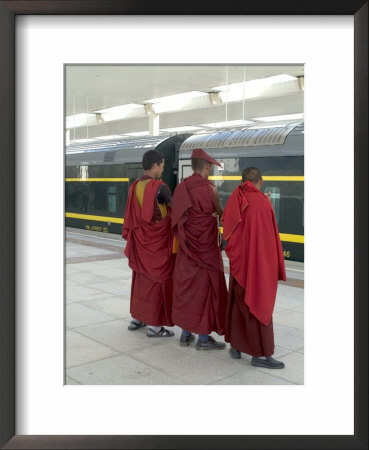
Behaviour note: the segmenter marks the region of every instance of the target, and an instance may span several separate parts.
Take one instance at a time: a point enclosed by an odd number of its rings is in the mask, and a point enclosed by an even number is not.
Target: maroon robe
[[[248,180],[232,193],[227,203],[222,220],[223,224],[224,238],[228,241],[225,250],[229,259],[231,276],[227,312],[227,319],[225,340],[238,350],[256,356],[270,356],[274,351],[274,341],[272,319],[278,282],[278,280],[286,280],[283,253],[273,208],[269,199]]]
[[[173,195],[172,229],[179,243],[173,278],[174,285],[172,319],[175,324],[188,331],[200,334],[208,334],[214,331],[221,335],[224,334],[224,328],[227,296],[227,292],[221,250],[218,244],[218,231],[217,222],[213,214],[216,210],[214,193],[212,188],[213,184],[198,174],[193,174],[178,185]]]
[[[127,202],[122,237],[128,241],[124,252],[128,259],[129,265],[133,271],[132,278],[130,311],[133,318],[154,326],[173,326],[171,315],[173,282],[172,277],[174,262],[174,255],[172,254],[173,240],[170,223],[171,213],[168,207],[166,217],[158,221],[153,219],[157,193],[163,183],[162,181],[152,179],[146,186],[144,193],[142,207],[140,208],[135,192],[137,180],[131,185]]]
[[[256,357],[265,356],[270,356],[274,354],[274,340],[273,323],[272,318],[269,324],[265,326],[252,315],[249,308],[244,302],[245,294],[245,290],[240,286],[235,278],[230,273],[229,286],[229,293],[227,307],[225,331],[225,340],[231,344],[231,346],[239,351]]]

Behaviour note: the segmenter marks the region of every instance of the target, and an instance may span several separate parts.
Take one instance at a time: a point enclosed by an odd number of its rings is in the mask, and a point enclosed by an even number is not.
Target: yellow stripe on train
[[[304,242],[304,235],[297,235],[289,234],[279,233],[280,239],[282,241],[288,242],[299,243],[303,244]]]
[[[65,181],[68,182],[129,182],[129,178],[66,178]],[[287,181],[304,182],[304,176],[263,176],[263,181]],[[210,181],[211,180],[238,181],[240,181],[242,177],[240,176],[209,176]]]
[[[116,218],[100,216],[72,213],[66,212],[64,217],[70,218],[87,220],[103,222],[107,222],[123,224],[125,219],[121,218]],[[304,235],[299,235],[279,233],[281,241],[297,243],[304,243]],[[223,228],[219,227],[220,232],[223,233]]]
[[[262,176],[263,180],[266,181],[296,181],[300,182],[304,181],[304,176]],[[228,180],[239,181],[243,178],[240,176],[209,176],[209,180]]]
[[[89,220],[94,221],[107,222],[123,224],[125,219],[121,218],[116,218],[100,216],[93,215],[89,215],[73,213],[65,212],[65,217],[77,219]]]
[[[128,182],[129,180],[129,178],[66,178],[65,181],[68,182]]]

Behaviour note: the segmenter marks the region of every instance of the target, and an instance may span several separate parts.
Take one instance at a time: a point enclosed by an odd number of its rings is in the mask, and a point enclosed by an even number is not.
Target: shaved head
[[[249,181],[253,183],[255,185],[259,182],[261,178],[261,174],[260,170],[255,167],[247,167],[242,173],[242,182]]]
[[[204,168],[206,166],[211,163],[203,159],[199,158],[191,158],[191,162],[192,168],[194,172],[201,172]]]

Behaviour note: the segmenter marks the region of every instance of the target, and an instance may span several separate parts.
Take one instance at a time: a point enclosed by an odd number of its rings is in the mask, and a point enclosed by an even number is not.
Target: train
[[[199,133],[166,135],[73,145],[66,147],[65,164],[65,226],[110,233],[121,233],[129,187],[133,181],[141,176],[143,172],[141,163],[143,154],[148,150],[153,149],[160,151],[165,156],[165,167],[162,178],[169,186],[173,192],[177,184],[192,173],[190,156],[194,148],[202,148],[215,159],[221,163],[221,167],[213,166],[213,172],[209,178],[217,188],[224,208],[229,196],[240,182],[242,172],[245,167],[252,166],[259,168],[263,177],[263,192],[271,192],[271,198],[277,221],[285,259],[304,262],[304,122],[289,122],[280,124],[266,124],[229,129],[205,130]]]

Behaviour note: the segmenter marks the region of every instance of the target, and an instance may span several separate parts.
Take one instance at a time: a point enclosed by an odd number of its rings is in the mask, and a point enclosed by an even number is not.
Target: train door
[[[114,213],[114,215],[117,211],[117,186],[115,185],[110,185],[108,188],[108,212],[110,213]]]

